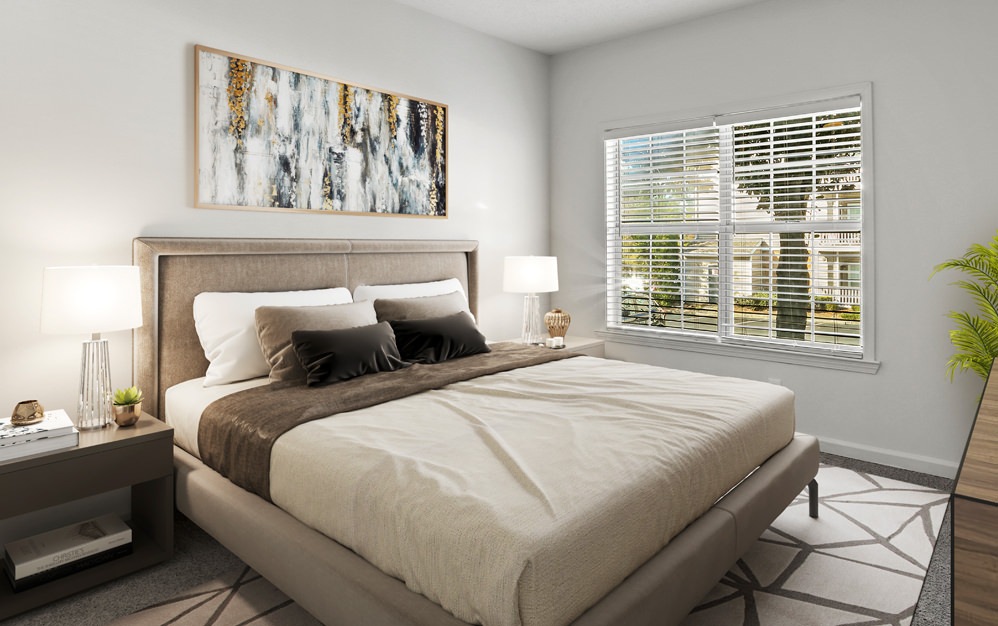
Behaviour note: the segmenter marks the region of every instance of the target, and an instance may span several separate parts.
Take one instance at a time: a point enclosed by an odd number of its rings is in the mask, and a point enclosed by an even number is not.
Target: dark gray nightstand
[[[168,559],[173,551],[173,462],[172,449],[173,429],[151,416],[144,414],[133,427],[119,428],[112,424],[104,429],[80,432],[78,447],[19,459],[0,464],[0,518],[7,518],[125,487],[131,487],[131,519],[129,523],[133,530],[133,553],[117,559],[15,594],[5,576],[0,581],[0,620],[45,604]]]

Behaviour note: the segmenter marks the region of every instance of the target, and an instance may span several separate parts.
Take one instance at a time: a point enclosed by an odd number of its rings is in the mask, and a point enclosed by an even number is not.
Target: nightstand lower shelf
[[[97,586],[168,559],[172,553],[172,548],[167,549],[158,544],[146,534],[133,526],[133,552],[108,562],[20,592],[14,592],[5,574],[0,586],[0,620],[42,606],[51,602]]]

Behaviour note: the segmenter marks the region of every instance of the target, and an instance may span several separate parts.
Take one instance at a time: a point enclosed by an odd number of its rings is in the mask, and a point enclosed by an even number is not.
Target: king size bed
[[[478,312],[477,241],[136,238],[133,258],[142,273],[144,325],[135,332],[135,379],[145,392],[144,409],[175,427],[176,507],[325,624],[530,626],[678,624],[764,530],[807,486],[816,517],[817,440],[793,431],[793,396],[787,389],[765,384],[502,344],[441,363],[408,365],[319,387],[272,383],[273,376],[213,385],[203,332],[192,314],[200,294],[251,294],[404,285],[454,281],[472,320]],[[296,354],[306,355],[304,340],[314,336],[294,332]],[[398,302],[379,298],[378,321]],[[248,444],[235,437],[251,430]],[[237,413],[250,421],[233,426]],[[303,361],[311,381],[313,363]],[[426,379],[414,388],[409,379]]]

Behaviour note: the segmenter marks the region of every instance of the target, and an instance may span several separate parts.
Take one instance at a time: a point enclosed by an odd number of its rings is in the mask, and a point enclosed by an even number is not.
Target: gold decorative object
[[[548,330],[550,337],[565,337],[571,321],[571,316],[566,312],[558,308],[555,308],[544,315],[544,322]]]
[[[114,421],[120,427],[126,427],[133,426],[139,419],[141,415],[141,402],[129,405],[114,405],[112,409]]]
[[[36,400],[26,400],[16,404],[12,413],[11,422],[12,426],[22,426],[34,424],[40,422],[44,419],[44,407]]]

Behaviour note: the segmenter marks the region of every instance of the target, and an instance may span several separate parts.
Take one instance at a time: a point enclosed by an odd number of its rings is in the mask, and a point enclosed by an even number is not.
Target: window
[[[607,233],[607,330],[612,333],[671,341],[680,340],[798,354],[870,360],[868,282],[872,280],[864,222],[868,208],[863,189],[864,166],[869,156],[864,140],[869,124],[864,122],[860,95],[666,125],[608,131],[605,138]]]

